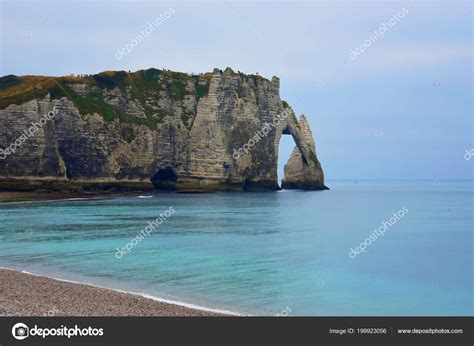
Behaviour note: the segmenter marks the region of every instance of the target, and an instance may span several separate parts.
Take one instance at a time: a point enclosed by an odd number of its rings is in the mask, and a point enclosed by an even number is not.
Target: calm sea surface
[[[150,199],[137,196],[38,202],[0,203],[0,266],[135,292],[139,292],[162,298],[219,309],[254,315],[273,315],[283,312],[294,315],[473,315],[473,182],[391,181],[328,181],[329,191],[286,191],[263,193],[164,194],[152,194]],[[120,259],[116,258],[116,249],[125,246],[136,234],[172,206],[176,212]],[[349,257],[349,250],[357,246],[404,206],[409,211],[353,259]]]

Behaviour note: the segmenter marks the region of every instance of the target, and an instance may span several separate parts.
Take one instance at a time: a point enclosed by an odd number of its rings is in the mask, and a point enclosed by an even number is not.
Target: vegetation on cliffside
[[[157,105],[150,105],[150,99],[157,103],[162,98],[168,98],[174,102],[182,101],[188,95],[194,96],[197,101],[208,95],[210,81],[212,74],[208,73],[201,75],[189,75],[185,73],[154,69],[153,68],[134,72],[116,71],[108,71],[93,75],[56,77],[34,76],[19,76],[10,75],[0,78],[0,109],[4,109],[12,104],[19,105],[35,99],[41,100],[49,94],[53,100],[65,97],[72,101],[82,115],[96,113],[101,115],[105,121],[112,121],[116,119],[124,123],[148,126],[151,129],[155,129],[157,125],[166,116],[172,116],[169,111],[162,109]],[[143,109],[146,117],[129,116],[115,106],[107,102],[106,93],[117,89],[122,91],[125,95],[129,92],[132,99],[138,102]],[[80,94],[74,90],[73,84],[85,85],[89,88],[88,92]],[[189,127],[188,119],[190,115],[182,115],[184,126]]]

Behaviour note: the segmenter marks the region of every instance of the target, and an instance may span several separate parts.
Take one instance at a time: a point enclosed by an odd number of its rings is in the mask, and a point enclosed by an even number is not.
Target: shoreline
[[[230,311],[214,309],[183,302],[170,300],[139,292],[133,292],[81,282],[47,276],[26,271],[0,267],[0,316],[109,316],[113,317],[124,316],[180,316],[184,317],[193,316],[213,316],[218,317],[242,315]]]
[[[44,202],[67,200],[73,200],[96,199],[116,197],[135,196],[146,194],[150,195],[150,192],[110,192],[84,193],[51,192],[38,192],[30,191],[26,192],[12,191],[0,191],[0,203]]]

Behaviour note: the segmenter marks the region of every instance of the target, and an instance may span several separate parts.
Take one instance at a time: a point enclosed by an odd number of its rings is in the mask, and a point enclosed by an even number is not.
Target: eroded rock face
[[[305,116],[301,114],[298,124],[301,136],[308,148],[308,155],[302,155],[302,151],[296,146],[293,151],[287,163],[284,168],[284,177],[282,181],[282,189],[327,189],[324,184],[324,174],[320,164],[316,156],[316,147],[310,127]]]
[[[11,78],[0,82],[0,101],[5,107],[0,110],[0,148],[5,150],[33,123],[38,121],[55,107],[59,113],[3,160],[0,154],[0,189],[51,189],[56,190],[121,189],[159,189],[192,191],[215,190],[274,190],[279,188],[277,179],[278,143],[283,132],[291,134],[295,140],[297,147],[285,169],[284,188],[324,189],[324,179],[308,124],[304,117],[298,122],[291,108],[279,98],[279,78],[273,77],[271,81],[259,76],[250,76],[234,72],[229,68],[223,72],[218,70],[199,76],[191,76],[152,69],[135,73],[113,72],[79,78],[65,77],[32,83],[45,94],[29,99],[20,92],[27,82],[18,77],[12,83]],[[264,136],[257,136],[268,123],[271,130]],[[234,154],[247,145],[248,150],[241,155]],[[11,95],[20,95],[19,100],[13,99]]]

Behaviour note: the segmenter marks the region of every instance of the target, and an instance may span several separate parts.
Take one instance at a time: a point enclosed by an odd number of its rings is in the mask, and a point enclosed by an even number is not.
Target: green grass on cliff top
[[[55,77],[41,76],[21,76],[9,75],[0,78],[0,111],[13,104],[19,105],[35,99],[42,99],[49,94],[53,100],[65,97],[72,101],[78,109],[81,115],[96,113],[100,114],[106,121],[120,120],[120,122],[147,126],[153,130],[165,116],[173,116],[162,110],[154,110],[146,101],[147,97],[156,99],[165,93],[172,101],[181,101],[188,95],[194,95],[197,101],[208,95],[210,80],[212,76],[211,72],[199,75],[189,75],[185,73],[151,68],[134,72],[118,71],[107,71],[93,75]],[[115,107],[105,101],[102,91],[116,89],[129,90],[132,98],[139,101],[145,111],[146,118],[140,118],[123,114]],[[97,88],[98,90],[81,96],[71,88],[70,84],[86,84]],[[238,72],[239,76],[247,81],[251,80],[256,84],[262,80],[269,81],[260,75],[248,75]],[[183,124],[190,129],[189,115],[182,115]]]
[[[35,99],[42,99],[50,93],[52,99],[58,99],[65,97],[72,101],[82,115],[98,113],[108,122],[118,118],[121,122],[147,126],[153,129],[164,116],[169,115],[164,113],[153,116],[157,112],[145,103],[146,96],[152,93],[158,93],[165,92],[174,101],[182,100],[186,95],[193,95],[185,88],[189,80],[194,84],[194,94],[197,100],[208,95],[211,74],[195,75],[187,75],[186,73],[148,69],[131,73],[123,71],[107,71],[95,75],[55,77],[37,76],[19,76],[10,75],[0,78],[0,109],[4,109],[12,104],[19,105]],[[116,88],[124,90],[129,88],[132,98],[138,100],[145,110],[146,118],[131,117],[125,114],[121,114],[118,109],[106,102],[100,92],[92,92],[85,95],[79,95],[69,85],[74,83],[95,86],[101,89],[112,90]]]

